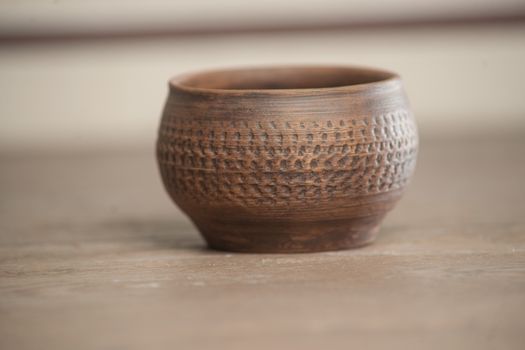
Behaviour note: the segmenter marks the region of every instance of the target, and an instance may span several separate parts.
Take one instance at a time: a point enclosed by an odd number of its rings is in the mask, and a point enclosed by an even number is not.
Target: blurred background
[[[273,349],[517,349],[525,349],[525,52],[525,0],[254,0],[0,0],[0,349]],[[155,162],[154,143],[171,76],[203,69],[274,64],[317,64],[362,65],[393,70],[402,76],[422,136],[416,176],[403,199],[386,219],[377,242],[362,250],[289,256],[221,253],[207,250],[196,229],[165,193]]]
[[[404,79],[423,137],[447,137],[451,135],[489,135],[522,132],[525,128],[525,97],[524,92],[525,66],[525,0],[451,0],[429,1],[405,0],[354,1],[336,0],[205,1],[119,0],[91,1],[83,0],[0,0],[0,148],[0,153],[53,152],[80,152],[113,149],[118,150],[153,149],[157,126],[167,91],[167,82],[170,77],[186,71],[242,65],[306,63],[319,64],[351,64],[381,67],[398,72]]]

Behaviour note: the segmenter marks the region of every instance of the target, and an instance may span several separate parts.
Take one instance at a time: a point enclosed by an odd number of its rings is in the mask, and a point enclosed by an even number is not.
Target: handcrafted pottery
[[[399,199],[415,167],[418,142],[417,131],[400,78],[395,74],[381,70],[346,67],[299,66],[224,70],[185,75],[172,79],[159,131],[157,153],[161,176],[171,198],[192,220],[212,248],[243,252],[307,252],[333,250],[362,246],[373,240],[385,215]]]

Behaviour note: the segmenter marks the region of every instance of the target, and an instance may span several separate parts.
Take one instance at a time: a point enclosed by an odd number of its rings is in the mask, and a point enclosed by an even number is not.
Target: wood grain
[[[423,139],[416,177],[403,199],[387,219],[375,244],[358,250],[298,255],[259,255],[224,253],[207,250],[196,230],[169,201],[162,188],[152,154],[116,154],[34,157],[2,157],[0,166],[0,349],[142,349],[146,348],[257,349],[279,348],[306,349],[360,347],[370,349],[495,349],[523,349],[525,338],[525,189],[521,182],[525,175],[523,135],[498,139],[490,135],[482,139],[440,140]]]

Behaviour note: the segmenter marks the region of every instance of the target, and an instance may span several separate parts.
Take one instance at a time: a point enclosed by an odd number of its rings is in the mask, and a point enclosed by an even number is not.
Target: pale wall
[[[167,81],[170,76],[190,70],[226,66],[283,63],[321,63],[354,64],[384,67],[398,72],[403,75],[422,133],[442,135],[453,133],[481,133],[525,128],[525,26],[496,26],[440,29],[394,30],[224,36],[150,40],[129,40],[0,46],[0,152],[32,150],[51,150],[64,147],[73,150],[113,147],[150,147],[153,142],[160,113],[167,91]]]

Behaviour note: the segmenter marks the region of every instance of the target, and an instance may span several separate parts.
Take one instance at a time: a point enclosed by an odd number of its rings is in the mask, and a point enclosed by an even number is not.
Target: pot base
[[[209,221],[196,224],[210,248],[223,251],[254,253],[303,253],[340,250],[360,247],[373,242],[377,235],[381,218],[376,217],[358,218],[359,219],[316,222],[259,222],[241,223]]]

